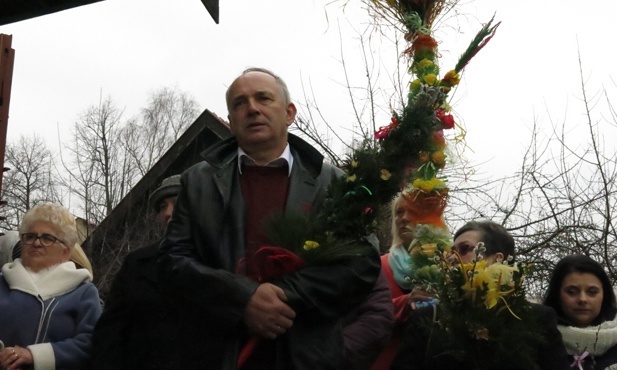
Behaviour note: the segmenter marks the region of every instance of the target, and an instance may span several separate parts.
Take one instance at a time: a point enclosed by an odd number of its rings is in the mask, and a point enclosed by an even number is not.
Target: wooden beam
[[[10,99],[14,60],[15,51],[11,48],[12,40],[12,36],[10,35],[0,34],[0,168],[3,172],[0,172],[0,190],[2,187],[2,174],[5,170],[4,165],[5,152],[8,123]]]

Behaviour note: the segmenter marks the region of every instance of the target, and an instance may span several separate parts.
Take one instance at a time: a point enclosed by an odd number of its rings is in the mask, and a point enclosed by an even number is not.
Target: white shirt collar
[[[292,175],[291,174],[293,162],[293,156],[291,153],[289,144],[287,144],[284,150],[281,155],[277,158],[269,162],[264,165],[266,167],[280,167],[286,164],[288,165],[288,176]],[[241,175],[242,173],[242,164],[249,165],[257,165],[255,160],[250,157],[244,150],[238,147],[238,168]]]

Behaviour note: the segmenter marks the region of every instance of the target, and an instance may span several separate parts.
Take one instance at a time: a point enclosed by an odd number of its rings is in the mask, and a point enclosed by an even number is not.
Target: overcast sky
[[[192,94],[202,106],[225,118],[224,93],[230,82],[246,67],[259,66],[270,68],[288,81],[293,98],[302,100],[303,88],[310,82],[321,108],[328,119],[344,127],[354,122],[340,61],[342,49],[354,84],[362,85],[364,80],[357,34],[367,28],[368,16],[358,0],[341,9],[342,2],[307,0],[220,1],[220,24],[215,24],[199,0],[108,0],[98,3],[0,27],[0,33],[12,35],[16,53],[8,132],[8,141],[36,132],[45,136],[53,148],[57,148],[57,126],[63,140],[67,140],[69,130],[87,107],[98,103],[100,95],[109,96],[124,110],[126,118],[137,114],[151,91],[164,86],[175,86]],[[614,68],[617,52],[613,40],[617,32],[617,2],[613,0],[576,1],[572,0],[474,0],[464,2],[459,10],[464,16],[446,21],[440,46],[442,71],[450,70],[477,30],[494,15],[502,23],[495,37],[469,65],[454,99],[456,113],[467,129],[466,141],[474,153],[467,153],[477,162],[489,162],[488,167],[497,174],[515,169],[527,142],[534,118],[550,127],[549,118],[556,122],[581,120],[580,83],[577,53],[580,49],[584,72],[590,94],[595,94],[603,87],[614,90]],[[390,45],[374,43],[371,56],[384,65],[384,71],[393,69],[395,60]],[[384,125],[388,123],[388,106],[383,104]]]

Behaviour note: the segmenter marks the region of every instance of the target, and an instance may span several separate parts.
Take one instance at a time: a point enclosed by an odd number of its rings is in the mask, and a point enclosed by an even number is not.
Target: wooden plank
[[[8,127],[9,109],[14,61],[15,52],[12,48],[12,36],[10,35],[0,34],[0,169],[3,169],[0,173],[0,190],[2,187],[2,173],[5,171],[4,164],[7,131]]]

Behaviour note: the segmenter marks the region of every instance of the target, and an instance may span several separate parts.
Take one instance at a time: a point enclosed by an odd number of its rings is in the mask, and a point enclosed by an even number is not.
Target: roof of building
[[[36,1],[24,0],[2,0],[0,12],[0,25],[12,23],[69,9],[99,2],[104,0],[40,0]],[[219,0],[201,0],[215,22],[219,24]]]
[[[203,160],[199,154],[212,145],[232,135],[228,125],[220,118],[206,109],[186,131],[114,208],[111,212],[92,232],[82,244],[83,248],[90,257],[94,268],[95,282],[99,289],[102,296],[106,295],[115,274],[128,252],[150,244],[159,238],[160,227],[156,227],[153,217],[155,216],[148,202],[151,193],[156,190],[163,180],[167,177],[181,173],[189,167]]]

